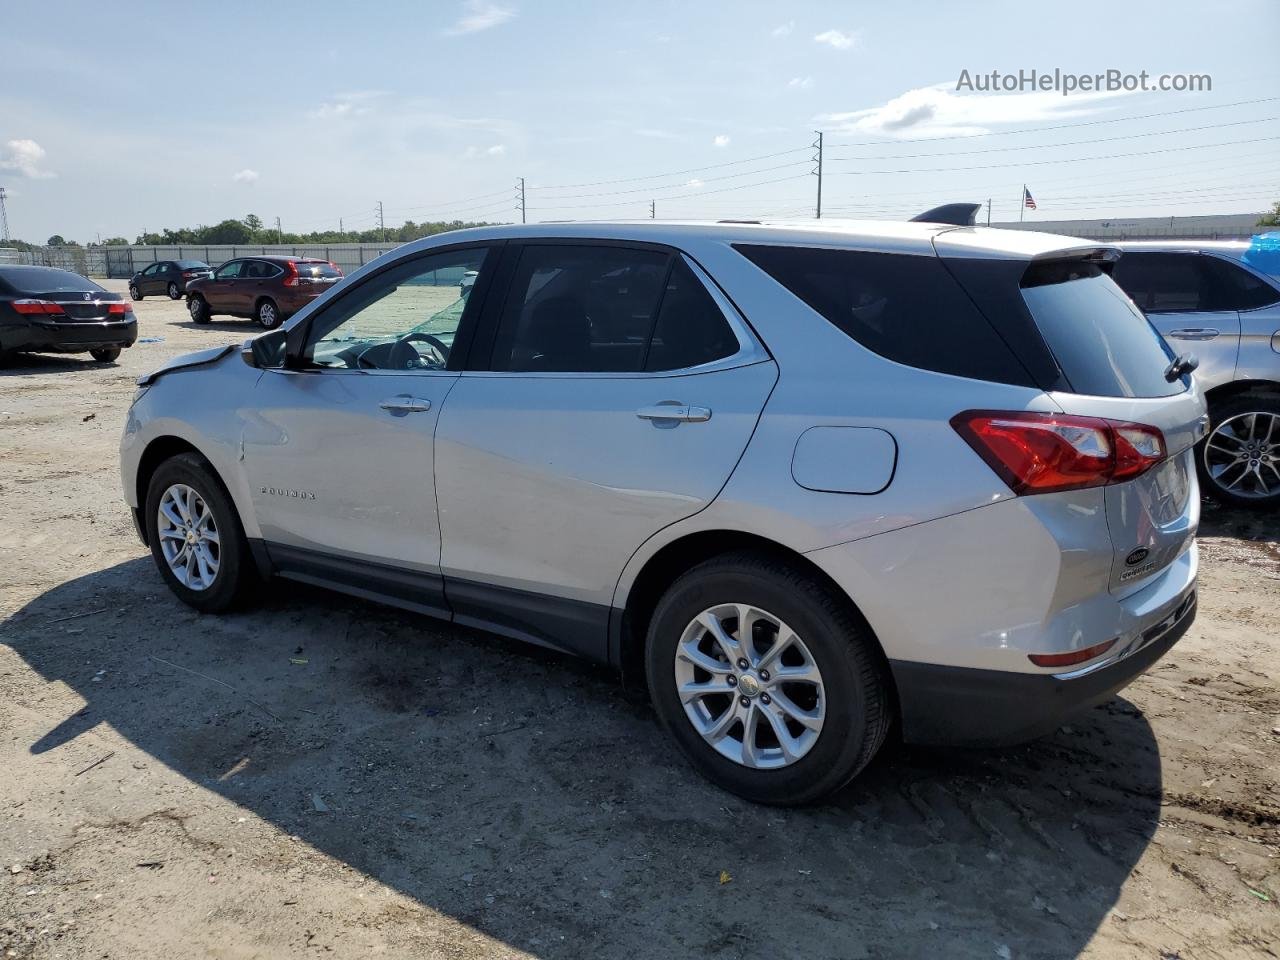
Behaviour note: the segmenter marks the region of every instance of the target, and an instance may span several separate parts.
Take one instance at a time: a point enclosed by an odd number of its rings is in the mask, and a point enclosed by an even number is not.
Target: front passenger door
[[[232,260],[222,265],[214,271],[212,281],[204,287],[203,293],[213,313],[231,313],[238,312],[238,283],[244,264],[242,260]]]
[[[508,248],[501,274],[512,274],[502,310],[488,311],[477,344],[492,343],[487,360],[464,372],[446,402],[436,434],[436,476],[447,596],[456,620],[602,660],[606,656],[608,618],[615,585],[628,557],[655,532],[706,507],[722,488],[746,446],[777,375],[776,366],[732,307],[684,256],[665,247],[535,241]]]

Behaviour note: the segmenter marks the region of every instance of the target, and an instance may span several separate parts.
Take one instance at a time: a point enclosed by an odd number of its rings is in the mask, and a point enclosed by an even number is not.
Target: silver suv
[[[1193,349],[1199,360],[1197,379],[1208,403],[1212,431],[1197,451],[1197,465],[1204,491],[1221,502],[1244,507],[1274,508],[1280,505],[1280,236],[1264,237],[1252,241],[1216,242],[1172,241],[1119,243],[1124,252],[1112,276],[1175,347]]]
[[[1052,729],[1069,713],[1107,698],[1166,652],[1193,622],[1199,506],[1192,448],[1206,430],[1205,402],[1183,363],[1107,276],[1114,249],[1060,236],[914,223],[771,225],[618,223],[484,227],[410,243],[353,274],[281,329],[234,347],[189,355],[142,379],[122,440],[123,490],[163,578],[181,599],[203,612],[228,609],[253,581],[275,575],[321,585],[604,662],[646,682],[658,717],[695,766],[713,781],[754,801],[808,802],[845,784],[871,760],[894,724],[907,741],[986,744],[1022,741]]]

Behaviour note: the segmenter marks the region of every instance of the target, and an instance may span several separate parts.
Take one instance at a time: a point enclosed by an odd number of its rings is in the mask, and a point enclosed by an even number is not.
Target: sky
[[[1271,0],[1171,0],[1090,5],[1020,2],[850,2],[462,0],[270,4],[227,0],[205,5],[9,0],[0,37],[6,69],[0,87],[0,172],[12,236],[38,242],[55,233],[83,242],[256,215],[289,231],[373,227],[380,200],[388,226],[411,220],[519,220],[515,185],[524,177],[528,220],[636,218],[658,218],[813,217],[817,185],[810,144],[824,131],[823,216],[901,218],[948,201],[992,202],[992,220],[1018,219],[1024,182],[1038,203],[1028,221],[1255,212],[1280,199],[1280,4]],[[1208,74],[1211,91],[983,92],[976,77],[1034,71]]]

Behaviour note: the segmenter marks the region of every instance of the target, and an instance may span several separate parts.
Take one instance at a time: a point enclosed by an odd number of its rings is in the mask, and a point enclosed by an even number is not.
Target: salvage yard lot
[[[260,607],[225,617],[201,617],[171,596],[136,538],[120,493],[115,449],[135,377],[184,351],[242,340],[257,328],[228,320],[196,328],[179,302],[153,298],[137,305],[142,342],[111,367],[78,358],[26,357],[0,373],[0,940],[14,957],[275,957],[387,955],[425,957],[1074,957],[1280,957],[1280,520],[1205,507],[1199,621],[1170,655],[1119,697],[1029,747],[989,752],[891,749],[834,801],[806,810],[757,808],[710,786],[683,764],[648,710],[602,670],[504,640],[286,583],[274,583]]]

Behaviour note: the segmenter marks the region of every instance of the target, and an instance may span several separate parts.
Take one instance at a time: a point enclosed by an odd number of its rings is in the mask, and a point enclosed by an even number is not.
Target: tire
[[[655,609],[646,640],[646,673],[651,697],[660,721],[698,771],[717,785],[748,800],[787,807],[812,802],[845,785],[870,762],[886,738],[892,717],[890,688],[879,649],[867,626],[848,601],[798,567],[764,554],[743,551],[714,558],[686,572],[667,590]],[[793,652],[802,661],[793,671],[811,663],[820,674],[821,694],[812,700],[807,714],[822,714],[817,734],[804,743],[810,729],[792,721],[794,759],[789,760],[764,711],[781,717],[781,703],[802,704],[805,690],[815,692],[813,685],[778,684],[780,677],[759,673],[748,689],[746,671],[729,671],[727,663],[718,662],[718,669],[736,677],[734,682],[702,670],[692,681],[713,686],[726,681],[727,709],[756,709],[755,765],[727,756],[721,749],[733,746],[733,736],[724,736],[715,747],[694,724],[677,690],[676,669],[692,669],[683,657],[677,657],[700,614],[742,603],[763,612],[798,636],[802,650],[783,654],[771,663],[784,668]],[[771,624],[766,623],[752,658],[768,653]],[[745,740],[741,720],[725,728]],[[715,727],[718,717],[709,710],[703,722]],[[719,651],[707,632],[700,642]],[[711,699],[724,700],[725,695],[711,692]]]
[[[167,294],[171,300],[178,300],[183,295],[176,282],[169,282],[167,289]]]
[[[269,298],[265,298],[256,305],[255,316],[259,324],[263,329],[270,330],[277,328],[283,320],[278,307],[274,301]]]
[[[180,600],[201,612],[216,613],[231,609],[245,596],[256,580],[256,573],[239,517],[229,496],[208,461],[193,452],[172,457],[161,464],[151,477],[146,497],[144,518],[152,556],[165,582]],[[215,572],[201,583],[184,583],[175,572],[165,554],[165,543],[181,548],[185,542],[162,536],[160,513],[162,500],[170,490],[181,491],[185,488],[195,492],[197,499],[197,517],[200,503],[212,516],[212,526],[218,541],[216,546],[205,541],[206,557],[212,557],[216,564]],[[203,577],[204,569],[196,564],[196,575]],[[178,526],[165,522],[170,530]]]
[[[1196,447],[1196,463],[1202,491],[1217,502],[1230,506],[1259,510],[1276,509],[1280,504],[1280,392],[1250,391],[1230,397],[1210,407],[1210,435]]]
[[[129,291],[132,300],[136,301],[140,301],[144,299],[143,295],[136,285],[130,284]]]
[[[112,363],[117,360],[121,352],[121,347],[114,347],[96,348],[89,351],[94,360],[104,363]]]
[[[188,300],[188,310],[193,322],[197,324],[208,324],[211,319],[211,313],[207,302],[200,295],[195,295]]]

